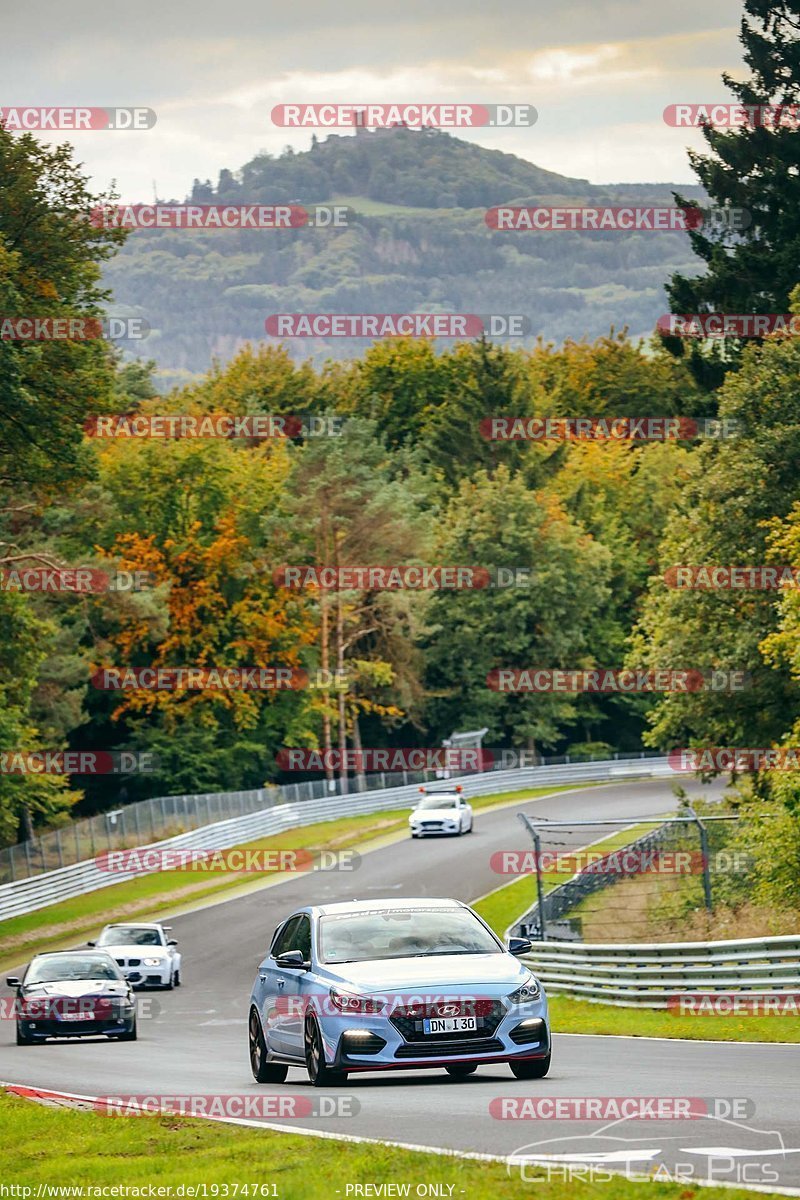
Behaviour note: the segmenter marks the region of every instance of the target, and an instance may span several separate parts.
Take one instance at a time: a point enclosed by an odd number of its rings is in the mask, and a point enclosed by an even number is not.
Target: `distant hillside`
[[[530,317],[533,331],[528,341],[594,337],[627,324],[635,335],[649,335],[666,304],[662,285],[674,269],[697,270],[686,236],[679,233],[497,233],[485,227],[484,209],[503,203],[672,204],[672,184],[598,185],[549,172],[515,156],[483,148],[438,131],[420,132],[397,129],[349,136],[332,135],[302,154],[288,150],[277,159],[262,153],[238,171],[222,170],[217,185],[196,180],[189,198],[197,203],[347,203],[355,210],[347,229],[187,231],[136,231],[106,273],[120,310],[145,316],[154,331],[146,342],[134,344],[133,352],[156,359],[166,382],[206,370],[212,357],[230,358],[244,342],[264,339],[264,318],[276,312],[400,312],[418,309],[484,313],[519,313]],[[362,353],[363,341],[337,339],[328,342],[305,340],[288,343],[295,357],[348,357]],[[703,198],[699,188],[676,188],[688,198]]]

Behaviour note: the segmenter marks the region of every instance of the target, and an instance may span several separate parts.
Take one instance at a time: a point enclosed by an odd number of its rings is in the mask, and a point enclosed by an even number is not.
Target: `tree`
[[[765,661],[764,646],[778,650],[772,638],[780,619],[777,593],[771,590],[733,589],[686,590],[668,586],[663,573],[677,565],[758,566],[769,562],[775,519],[786,518],[800,495],[800,347],[792,340],[770,339],[745,351],[740,371],[729,376],[719,393],[720,417],[738,421],[738,435],[726,441],[706,443],[692,454],[689,479],[667,523],[659,555],[659,570],[652,579],[633,642],[632,665],[669,669],[690,668],[750,672],[752,686],[735,692],[707,691],[668,694],[653,708],[648,742],[655,746],[768,746],[783,736],[800,710],[800,690],[773,656]]]
[[[752,221],[742,232],[734,232],[725,226],[693,229],[689,234],[692,248],[707,268],[701,276],[689,277],[675,273],[667,289],[672,312],[786,313],[790,294],[797,281],[797,263],[800,256],[800,228],[795,216],[800,202],[800,146],[792,121],[774,128],[760,123],[729,131],[703,126],[703,134],[711,153],[689,152],[690,164],[716,206],[745,209]],[[725,72],[722,80],[743,105],[797,105],[800,98],[800,5],[794,0],[745,0],[740,36],[751,77],[740,83]],[[669,339],[668,346],[677,354],[687,353],[696,375],[716,387],[726,369],[739,360],[741,345],[721,353],[718,343],[710,352],[694,345],[687,351],[684,339]]]
[[[512,476],[504,465],[491,476],[480,470],[471,481],[463,481],[442,519],[436,553],[439,563],[522,570],[519,585],[435,593],[427,615],[429,631],[423,642],[428,667],[429,723],[438,740],[458,728],[489,727],[487,743],[517,748],[554,745],[575,719],[576,707],[571,697],[557,694],[510,694],[492,690],[486,679],[497,668],[588,667],[603,641],[596,617],[607,606],[610,559],[608,552],[571,520],[554,496],[530,491],[520,476]]]
[[[114,200],[112,194],[92,195],[73,160],[70,145],[51,147],[38,143],[30,134],[12,135],[0,124],[0,317],[101,318],[110,293],[101,286],[101,265],[126,238],[124,230],[97,228],[89,222],[91,211]],[[32,487],[49,492],[88,473],[88,462],[82,448],[82,427],[87,414],[108,409],[114,379],[115,357],[109,342],[96,337],[85,340],[26,341],[0,339],[0,508],[3,489]]]

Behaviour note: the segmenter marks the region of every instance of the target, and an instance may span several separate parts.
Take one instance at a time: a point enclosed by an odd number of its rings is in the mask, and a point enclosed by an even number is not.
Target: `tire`
[[[288,1065],[267,1061],[267,1048],[260,1020],[257,1012],[253,1007],[250,1014],[248,1030],[249,1050],[251,1069],[254,1079],[259,1083],[283,1083],[288,1073]]]
[[[28,1046],[34,1044],[34,1039],[31,1034],[23,1032],[20,1022],[16,1022],[16,1044],[19,1046],[27,1045]]]
[[[173,982],[176,988],[181,986],[181,981],[180,968],[175,973]]]
[[[536,1079],[545,1077],[548,1073],[551,1063],[551,1055],[549,1052],[546,1057],[541,1059],[533,1059],[513,1061],[508,1063],[515,1077],[519,1079]]]
[[[335,1086],[345,1083],[347,1076],[346,1072],[331,1070],[326,1064],[324,1058],[324,1050],[318,1023],[313,1015],[306,1019],[304,1030],[304,1040],[306,1065],[310,1081],[314,1087]]]
[[[138,1037],[137,1028],[137,1022],[134,1021],[133,1027],[130,1031],[115,1035],[113,1035],[115,1040],[124,1041],[136,1041]]]
[[[453,1079],[462,1079],[474,1073],[477,1069],[478,1064],[466,1063],[447,1065],[445,1070]]]
[[[174,986],[174,975],[171,974],[169,981],[166,984],[162,985],[162,990],[172,990]]]

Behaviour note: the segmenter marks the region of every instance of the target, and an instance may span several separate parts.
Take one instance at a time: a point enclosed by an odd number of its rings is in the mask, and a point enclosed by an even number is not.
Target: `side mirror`
[[[532,950],[533,946],[531,939],[524,937],[510,937],[508,943],[508,952],[515,956],[520,956]]]
[[[18,988],[21,986],[21,982],[19,978],[10,976],[6,980],[7,986],[13,988]]]
[[[90,947],[95,947],[96,945],[96,941],[89,941],[85,944]]]
[[[167,944],[169,946],[176,946],[178,945],[178,941],[174,939],[168,939]]]
[[[304,960],[302,952],[298,950],[293,950],[278,955],[275,960],[277,966],[281,968],[289,969],[310,970],[310,963]]]

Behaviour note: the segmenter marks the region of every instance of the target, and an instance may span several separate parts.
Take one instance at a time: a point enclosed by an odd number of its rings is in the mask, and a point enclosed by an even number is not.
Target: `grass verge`
[[[175,1117],[112,1118],[84,1111],[50,1108],[16,1097],[0,1093],[0,1122],[4,1131],[4,1182],[32,1189],[28,1196],[37,1195],[38,1185],[160,1187],[196,1187],[198,1196],[234,1196],[234,1184],[251,1186],[239,1196],[275,1196],[282,1200],[328,1200],[337,1193],[346,1200],[349,1185],[409,1184],[413,1196],[418,1185],[442,1184],[439,1194],[476,1200],[519,1197],[522,1183],[518,1169],[497,1163],[434,1155],[373,1143],[356,1144],[324,1139],[309,1140],[302,1135],[226,1125]],[[646,1194],[655,1200],[751,1200],[747,1190],[653,1183]],[[592,1200],[597,1195],[596,1184],[574,1182],[537,1182],[535,1194],[545,1200]],[[634,1200],[642,1195],[640,1185],[620,1178],[603,1183],[604,1200]],[[252,1185],[266,1185],[255,1193]]]

